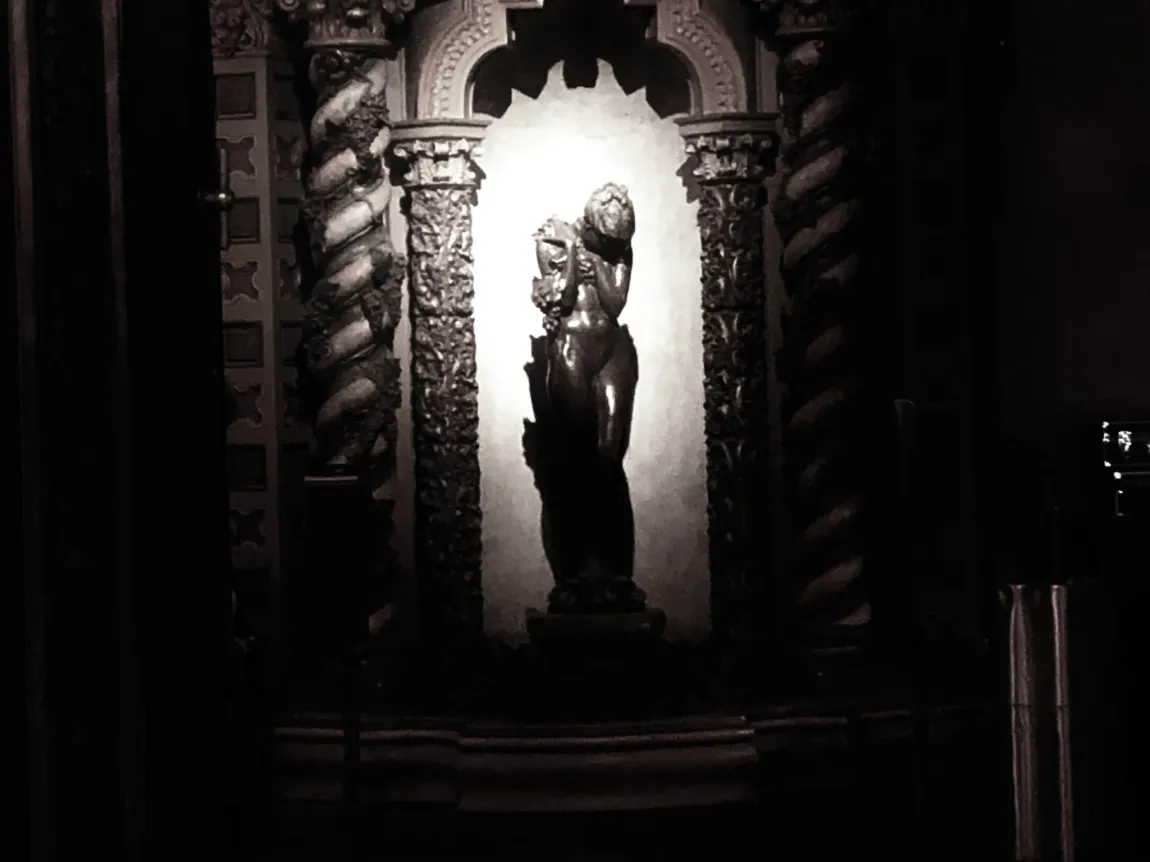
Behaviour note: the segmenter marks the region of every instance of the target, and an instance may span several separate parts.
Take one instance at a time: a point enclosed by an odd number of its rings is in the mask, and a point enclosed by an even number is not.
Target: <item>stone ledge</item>
[[[755,772],[766,775],[779,760],[816,752],[846,752],[861,739],[871,748],[911,742],[924,723],[933,746],[968,727],[984,728],[991,712],[987,704],[941,704],[919,712],[909,708],[870,708],[858,703],[836,712],[800,705],[766,707],[750,714],[702,715],[654,721],[571,724],[530,724],[441,721],[428,717],[361,716],[357,750],[350,759],[339,715],[286,715],[272,731],[272,756],[278,800],[434,805],[476,812],[610,811],[714,805],[754,799]]]

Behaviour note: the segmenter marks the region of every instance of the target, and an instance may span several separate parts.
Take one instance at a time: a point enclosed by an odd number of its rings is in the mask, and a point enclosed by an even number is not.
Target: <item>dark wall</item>
[[[997,417],[1002,432],[1023,445],[1000,451],[988,489],[1003,492],[997,505],[998,549],[1021,550],[1028,541],[1017,524],[1036,525],[1035,506],[1061,506],[1062,567],[1050,560],[1055,524],[1050,518],[1028,537],[1049,545],[1017,568],[999,566],[999,578],[1113,577],[1098,614],[1087,601],[1071,601],[1080,618],[1071,627],[1071,679],[1076,727],[1073,737],[1079,849],[1082,854],[1125,836],[1120,787],[1143,773],[1150,754],[1144,741],[1140,680],[1145,661],[1144,612],[1147,595],[1139,568],[1114,563],[1123,536],[1109,524],[1101,485],[1100,419],[1150,419],[1150,158],[1145,141],[1150,128],[1150,3],[1119,0],[1014,0],[1007,38],[1012,67],[1000,100],[996,138],[1001,147],[1001,191],[985,193],[998,201],[996,222],[988,232],[990,273],[971,273],[976,300],[995,313]],[[1028,446],[1034,461],[1009,475]],[[1144,544],[1144,529],[1129,536]],[[1128,858],[1112,849],[1108,858]]]
[[[1037,445],[1051,456],[1057,487],[1055,498],[1068,512],[1084,507],[1092,459],[1080,436],[1098,418],[1150,418],[1150,166],[1144,135],[1150,130],[1150,4],[1117,0],[1015,0],[1011,23],[1013,72],[1002,101],[1000,140],[1005,173],[1001,211],[993,232],[997,273],[982,282],[994,295],[978,298],[980,274],[971,272],[976,305],[997,313],[997,357],[1000,423],[1005,433]]]

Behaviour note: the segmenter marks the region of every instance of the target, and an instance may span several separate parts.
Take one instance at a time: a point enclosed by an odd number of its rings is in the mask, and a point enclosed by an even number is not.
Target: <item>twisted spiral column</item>
[[[384,156],[390,142],[390,123],[386,97],[387,67],[382,55],[388,49],[387,29],[415,5],[401,0],[276,0],[281,9],[308,21],[309,77],[318,101],[309,125],[309,166],[305,180],[307,199],[303,207],[318,276],[307,302],[303,346],[306,353],[303,395],[317,438],[319,463],[330,472],[372,473],[377,484],[385,483],[394,471],[395,417],[400,400],[399,367],[393,351],[394,332],[399,320],[405,260],[391,245],[388,219],[391,191]]]
[[[475,164],[487,120],[410,120],[397,127],[393,152],[407,167],[410,314],[412,330],[412,412],[416,491],[415,510],[415,557],[424,639],[441,647],[469,643],[482,635],[483,607],[481,584],[482,528],[478,447],[478,393],[473,301],[472,206],[477,187]]]
[[[765,156],[775,142],[773,115],[730,114],[687,118],[679,122],[688,155],[693,157],[692,175],[699,185],[698,223],[700,232],[704,358],[704,394],[712,625],[717,638],[743,641],[758,628],[755,624],[767,581],[768,545],[767,310],[764,264]]]
[[[791,304],[783,322],[783,348],[779,369],[788,392],[783,436],[795,537],[791,572],[796,579],[798,623],[816,649],[852,649],[864,641],[871,619],[871,605],[864,583],[865,458],[874,438],[864,413],[862,308],[867,298],[859,276],[861,263],[862,169],[867,142],[855,33],[861,4],[850,0],[777,0],[767,3],[777,17],[775,34],[780,54],[778,81],[782,119],[782,171],[773,211],[782,240],[781,271]]]

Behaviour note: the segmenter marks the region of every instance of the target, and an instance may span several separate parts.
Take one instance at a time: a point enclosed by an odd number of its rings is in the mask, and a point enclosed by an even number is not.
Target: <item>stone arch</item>
[[[623,0],[628,6],[649,6],[655,8],[655,40],[675,52],[685,63],[693,78],[693,114],[700,115],[745,112],[748,108],[748,87],[739,53],[722,23],[713,15],[702,8],[701,0]]]
[[[415,70],[412,111],[413,118],[463,118],[471,115],[471,87],[473,74],[482,60],[495,50],[509,43],[507,12],[512,9],[541,9],[547,0],[450,0],[442,5],[428,9],[415,20],[411,69]],[[740,56],[720,20],[702,8],[701,0],[623,0],[624,5],[655,7],[654,40],[675,52],[685,63],[692,76],[692,114],[742,113],[748,109],[748,88]]]
[[[442,118],[463,118],[471,115],[470,96],[472,75],[481,61],[493,51],[507,44],[509,37],[507,12],[512,9],[541,8],[546,0],[448,0],[442,5],[425,10],[415,21],[411,40],[416,78],[413,94],[412,117],[421,119]]]

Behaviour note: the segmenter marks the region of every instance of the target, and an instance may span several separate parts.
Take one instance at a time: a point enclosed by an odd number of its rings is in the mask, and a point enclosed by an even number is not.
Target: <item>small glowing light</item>
[[[1110,462],[1108,461],[1104,461],[1104,467],[1109,468],[1112,466]]]
[[[1120,480],[1122,477],[1122,473],[1117,471],[1116,470],[1113,474],[1113,475],[1116,480]]]
[[[1101,428],[1105,429],[1109,427],[1109,422],[1104,420],[1101,424]]]

